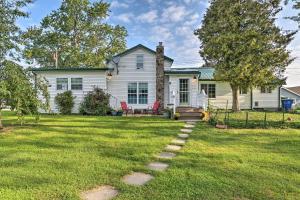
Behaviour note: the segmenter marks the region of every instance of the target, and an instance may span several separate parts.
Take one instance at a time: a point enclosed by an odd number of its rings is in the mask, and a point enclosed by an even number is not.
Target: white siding
[[[294,103],[299,104],[300,102],[300,96],[293,93],[283,88],[281,88],[281,98],[286,98],[293,99],[294,101]]]
[[[215,84],[216,86],[216,98],[210,98],[209,101],[212,106],[219,108],[226,109],[226,105],[228,109],[231,109],[232,107],[232,92],[229,83],[217,81],[200,81],[199,84],[199,88],[201,88],[201,84]],[[247,93],[248,94],[241,94],[239,98],[240,104],[241,109],[250,109],[251,107],[251,94],[249,90]]]
[[[182,79],[189,79],[189,91],[190,89],[189,98],[189,105],[187,106],[191,106],[196,107],[197,103],[197,99],[198,89],[197,81],[193,80],[194,75],[170,75],[169,79],[170,85],[169,84],[170,91],[169,89],[170,96],[169,103],[172,104],[173,104],[174,100],[172,96],[173,91],[175,91],[176,95],[175,97],[176,99],[176,106],[180,106],[179,97],[179,80]]]
[[[126,54],[120,58],[119,67],[119,73],[118,75],[115,69],[113,72],[113,76],[110,81],[109,79],[107,84],[108,88],[108,91],[112,96],[116,98],[113,108],[118,103],[120,108],[120,102],[124,101],[128,102],[128,83],[133,82],[144,82],[148,83],[148,104],[127,104],[133,107],[133,109],[144,109],[149,107],[153,105],[156,99],[156,58],[155,54],[149,52],[141,48],[130,53]],[[144,65],[143,69],[137,69],[136,64],[136,57],[139,53],[144,55]],[[165,61],[165,67],[170,67],[171,65],[170,61]],[[110,68],[114,68],[115,66],[111,61],[108,66]]]
[[[72,90],[73,94],[76,98],[75,99],[75,104],[72,112],[74,113],[78,113],[78,110],[79,106],[83,99],[85,94],[87,94],[87,92],[92,91],[94,87],[97,87],[102,89],[107,90],[106,79],[105,71],[71,71],[62,71],[58,72],[52,71],[48,71],[46,72],[35,72],[40,76],[44,77],[48,80],[50,88],[48,88],[50,95],[50,106],[51,112],[57,113],[58,111],[56,107],[54,99],[56,95],[62,91],[56,89],[56,79],[59,78],[68,78],[68,87],[70,91],[71,89],[71,78],[82,78],[83,80],[83,89],[81,90]]]
[[[261,93],[260,89],[254,89],[253,92],[253,108],[275,108],[275,109],[279,107],[279,91],[278,87],[274,89],[273,88],[272,93]],[[255,102],[258,102],[258,106],[255,106]]]

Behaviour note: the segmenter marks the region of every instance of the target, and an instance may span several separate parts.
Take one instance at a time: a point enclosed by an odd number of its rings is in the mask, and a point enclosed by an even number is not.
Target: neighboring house
[[[110,104],[113,108],[118,109],[121,101],[126,101],[128,105],[133,107],[133,109],[146,109],[154,104],[157,99],[163,107],[173,106],[178,107],[184,106],[189,107],[197,107],[201,106],[199,93],[204,90],[209,98],[210,105],[220,108],[231,108],[232,104],[232,93],[229,83],[214,80],[214,69],[205,67],[193,68],[172,68],[173,61],[174,60],[164,55],[164,48],[161,42],[157,47],[156,51],[150,49],[140,44],[131,48],[107,61],[105,68],[78,68],[56,69],[39,68],[31,70],[38,76],[43,76],[49,81],[50,103],[52,112],[57,112],[54,99],[57,94],[67,90],[72,90],[74,96],[76,96],[75,105],[73,112],[78,112],[78,108],[83,99],[84,95],[95,87],[101,88],[112,96]],[[242,90],[240,97],[241,109],[265,108],[270,109],[278,109],[280,105],[280,88],[272,89],[266,87],[258,89],[254,89],[250,91]]]
[[[281,98],[284,99],[292,99],[294,100],[294,104],[299,104],[300,102],[300,86],[296,87],[282,87],[281,90]]]

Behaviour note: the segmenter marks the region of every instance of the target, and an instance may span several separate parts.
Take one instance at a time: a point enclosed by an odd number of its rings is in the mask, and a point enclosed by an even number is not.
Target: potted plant
[[[171,117],[172,110],[170,109],[165,109],[163,113],[163,117],[170,119]]]
[[[116,110],[112,110],[111,113],[112,116],[117,116],[117,112],[118,113]]]
[[[123,110],[118,110],[116,116],[123,116]]]

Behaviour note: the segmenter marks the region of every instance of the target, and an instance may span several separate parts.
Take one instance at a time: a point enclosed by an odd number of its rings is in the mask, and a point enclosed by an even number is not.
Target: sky
[[[127,43],[128,48],[132,47],[138,44],[142,44],[154,50],[159,42],[163,42],[165,49],[165,54],[174,59],[173,67],[192,67],[201,66],[203,62],[199,54],[200,41],[193,34],[194,30],[200,27],[204,15],[206,10],[209,6],[208,0],[102,0],[111,3],[110,11],[110,15],[107,19],[108,23],[115,25],[120,25],[125,26],[128,32]],[[30,18],[18,20],[18,24],[25,30],[27,27],[39,24],[42,18],[61,5],[61,0],[36,0],[25,9],[30,13]],[[298,57],[288,68],[286,72],[288,86],[300,86],[300,33],[297,33],[295,39],[288,48],[292,51],[292,57]],[[284,30],[297,30],[298,27],[296,23],[290,20],[284,19],[284,17],[293,15],[295,12],[290,5],[286,5],[278,17],[277,24]]]

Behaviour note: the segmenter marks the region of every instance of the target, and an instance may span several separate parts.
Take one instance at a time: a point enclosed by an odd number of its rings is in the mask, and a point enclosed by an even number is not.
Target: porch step
[[[201,113],[203,112],[203,109],[199,108],[189,107],[177,107],[176,110],[177,113],[179,113],[179,120],[200,120]]]
[[[188,107],[177,107],[176,110],[176,112],[180,113],[185,112],[201,112],[204,110],[200,108]]]
[[[188,116],[180,116],[179,119],[181,121],[200,121],[200,117],[199,116],[195,117],[194,115],[194,117]]]
[[[185,117],[200,117],[201,116],[201,112],[179,112],[180,116]]]

